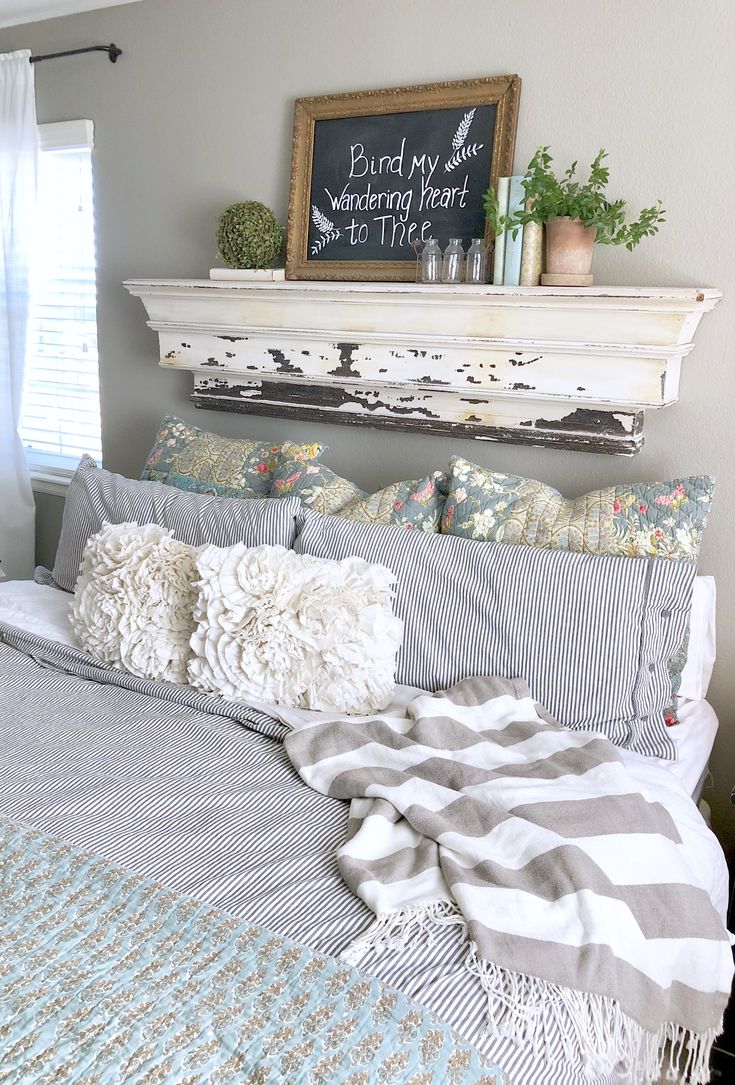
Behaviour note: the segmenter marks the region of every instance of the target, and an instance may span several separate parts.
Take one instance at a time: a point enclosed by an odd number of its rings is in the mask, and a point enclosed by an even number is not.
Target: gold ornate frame
[[[496,185],[499,177],[510,175],[512,171],[521,82],[518,75],[504,75],[465,80],[297,99],[295,103],[292,161],[287,239],[286,275],[288,279],[387,281],[412,281],[415,277],[415,261],[388,261],[308,260],[309,215],[315,123],[319,120],[408,112],[464,106],[496,104],[497,110],[489,184]],[[492,230],[486,226],[486,240],[492,240]]]

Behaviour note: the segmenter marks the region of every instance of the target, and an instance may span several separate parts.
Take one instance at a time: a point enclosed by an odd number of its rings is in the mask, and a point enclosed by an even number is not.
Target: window
[[[38,207],[31,273],[31,305],[23,404],[20,430],[33,478],[65,480],[84,452],[101,459],[92,168],[93,122],[74,121],[39,126],[40,141]]]

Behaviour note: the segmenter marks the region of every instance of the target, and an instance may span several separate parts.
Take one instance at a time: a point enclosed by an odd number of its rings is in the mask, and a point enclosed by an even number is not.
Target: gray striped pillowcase
[[[392,527],[353,523],[303,509],[298,518],[297,552],[338,560],[350,555],[389,566],[398,578],[396,611],[405,621],[404,643],[398,658],[396,681],[431,691],[446,689],[467,676],[488,675],[526,679],[533,695],[560,723],[571,728],[600,730],[618,746],[673,760],[677,755],[663,719],[672,694],[667,663],[685,634],[696,567],[693,563],[587,554],[487,543],[451,536],[399,531]]]
[[[131,480],[97,467],[90,457],[84,455],[70,483],[64,508],[61,534],[50,583],[66,591],[74,590],[85,544],[90,536],[100,530],[103,522],[118,523],[132,521],[158,524],[171,531],[179,541],[196,546],[209,543],[222,547],[241,542],[250,547],[266,544],[292,547],[295,535],[295,517],[301,507],[299,498],[273,499],[239,499],[192,493],[156,482]],[[48,583],[50,578],[40,569],[35,579]]]

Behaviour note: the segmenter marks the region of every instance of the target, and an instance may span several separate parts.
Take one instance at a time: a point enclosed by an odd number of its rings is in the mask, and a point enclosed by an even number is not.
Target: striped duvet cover
[[[147,682],[98,666],[78,651],[0,625],[0,815],[66,840],[247,922],[259,924],[322,953],[337,955],[369,928],[373,916],[364,903],[349,891],[337,868],[336,853],[347,831],[348,804],[312,791],[300,781],[281,746],[287,728],[262,712],[225,704],[189,689]],[[447,926],[408,949],[366,953],[359,968],[418,1001],[504,1070],[507,1085],[582,1085],[619,1080],[614,1075],[590,1077],[568,1060],[551,1016],[547,1023],[548,1057],[543,1059],[529,1047],[486,1033],[487,999],[481,984],[463,966],[465,951],[458,927]],[[703,885],[725,881],[722,852],[685,794],[663,769],[652,769],[677,817],[686,819],[700,846],[693,858]]]

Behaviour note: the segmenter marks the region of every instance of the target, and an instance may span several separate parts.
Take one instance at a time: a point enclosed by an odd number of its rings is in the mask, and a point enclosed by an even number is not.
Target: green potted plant
[[[551,168],[552,157],[548,147],[538,147],[521,182],[525,192],[525,204],[523,209],[509,216],[500,212],[496,190],[491,187],[483,198],[487,216],[496,234],[508,229],[515,237],[520,227],[528,223],[538,223],[546,226],[546,273],[541,280],[549,285],[589,285],[592,281],[590,271],[594,244],[624,244],[628,250],[634,249],[643,237],[656,234],[661,223],[665,221],[665,213],[660,200],[656,204],[641,211],[637,220],[626,223],[626,200],[609,200],[605,193],[609,178],[609,169],[603,163],[608,154],[601,148],[591,165],[587,181],[583,183],[576,178],[577,161],[573,163],[559,179]]]

